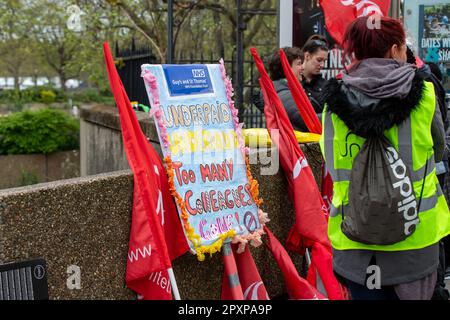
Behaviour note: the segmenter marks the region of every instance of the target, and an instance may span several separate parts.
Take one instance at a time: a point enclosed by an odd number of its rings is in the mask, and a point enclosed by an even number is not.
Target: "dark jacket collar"
[[[303,78],[302,82],[301,80],[301,83],[303,87],[308,86],[315,87],[313,86],[320,85],[325,84],[323,83],[327,81],[322,77],[322,76],[321,72],[320,74],[316,75],[312,78],[310,82],[307,81],[306,78]]]

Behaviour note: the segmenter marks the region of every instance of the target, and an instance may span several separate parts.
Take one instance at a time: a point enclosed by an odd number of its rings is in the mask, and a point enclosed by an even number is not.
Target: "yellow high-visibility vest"
[[[415,232],[404,240],[390,245],[369,245],[350,240],[341,230],[342,213],[349,209],[348,193],[349,187],[349,179],[353,161],[364,143],[365,139],[351,132],[344,122],[336,114],[328,113],[325,107],[322,118],[323,132],[320,142],[321,149],[333,181],[333,196],[328,228],[328,232],[333,248],[340,250],[357,249],[387,251],[395,251],[419,249],[432,245],[450,233],[450,212],[436,176],[431,128],[436,106],[433,84],[428,82],[424,82],[424,91],[421,100],[416,108],[411,112],[410,117],[401,124],[387,130],[383,133],[393,146],[402,156],[402,160],[408,168],[413,182],[413,188],[417,199],[420,199],[423,184],[423,191],[419,214],[420,222],[417,226]]]

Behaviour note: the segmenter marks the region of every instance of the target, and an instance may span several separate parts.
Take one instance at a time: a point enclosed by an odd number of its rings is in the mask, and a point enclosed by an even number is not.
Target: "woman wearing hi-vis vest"
[[[348,55],[354,54],[356,61],[342,76],[340,80],[332,79],[325,89],[325,108],[322,116],[323,132],[320,143],[325,160],[333,179],[333,196],[330,214],[328,232],[333,249],[333,268],[336,275],[349,289],[353,299],[388,300],[431,299],[435,285],[439,254],[439,240],[450,233],[450,213],[436,176],[435,163],[441,161],[444,148],[444,130],[432,83],[423,80],[415,65],[406,63],[406,45],[405,32],[401,23],[397,20],[387,17],[372,16],[358,18],[347,28],[344,40],[344,47]],[[376,193],[384,194],[387,189],[400,194],[410,192],[404,200],[377,204]],[[402,222],[399,227],[385,223],[377,226],[377,221],[387,221],[392,218]],[[368,164],[383,160],[390,164],[384,167],[370,168]],[[365,208],[385,208],[391,209],[389,218],[383,210],[367,213]],[[385,184],[385,178],[404,178],[399,182]],[[365,176],[372,176],[372,183],[361,183]],[[391,241],[395,229],[400,240]],[[368,150],[370,144],[383,147]],[[361,174],[362,170],[351,170],[355,168],[365,168],[365,173]],[[363,158],[362,154],[371,152],[371,156]],[[356,198],[367,199],[358,204]],[[358,190],[355,186],[366,186]],[[377,154],[373,151],[385,150]]]

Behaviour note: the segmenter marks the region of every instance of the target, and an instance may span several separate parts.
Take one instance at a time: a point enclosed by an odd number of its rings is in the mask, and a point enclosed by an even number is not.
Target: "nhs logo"
[[[203,69],[192,69],[192,74],[194,78],[204,78],[206,77],[205,70]]]
[[[207,65],[196,64],[194,65],[162,65],[164,72],[168,89],[171,96],[177,96],[195,94],[209,94],[214,92],[208,67]]]

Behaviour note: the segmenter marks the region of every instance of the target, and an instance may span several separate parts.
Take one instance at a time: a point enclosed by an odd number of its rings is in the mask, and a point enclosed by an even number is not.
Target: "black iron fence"
[[[141,65],[159,63],[156,57],[149,48],[137,48],[133,43],[130,48],[120,49],[116,44],[116,65],[122,81],[131,101],[137,101],[145,105],[149,105],[144,83],[141,77]],[[242,105],[235,105],[240,111],[240,122],[244,123],[246,128],[266,128],[264,116],[254,104],[253,97],[258,96],[259,92],[259,86],[257,80],[259,76],[255,69],[253,61],[244,61],[242,66],[244,73],[244,83],[243,87],[237,86],[233,79],[239,66],[233,54],[232,57],[223,57],[227,73],[231,77],[235,93],[241,90],[244,99]],[[216,58],[212,55],[205,57],[202,53],[198,56],[183,56],[175,57],[174,63],[179,64],[211,64],[218,63],[220,58]]]
[[[157,58],[153,54],[149,48],[135,48],[134,41],[130,48],[120,49],[116,44],[116,66],[120,77],[127,93],[131,101],[137,101],[145,105],[150,106],[143,79],[141,77],[141,65],[146,64],[152,64],[157,63]]]

